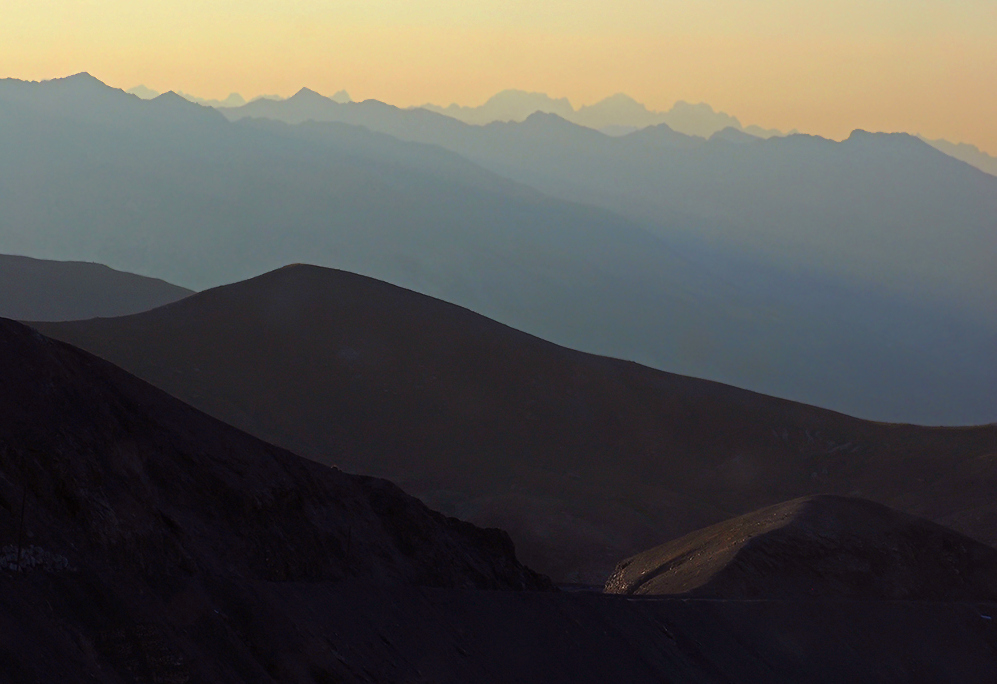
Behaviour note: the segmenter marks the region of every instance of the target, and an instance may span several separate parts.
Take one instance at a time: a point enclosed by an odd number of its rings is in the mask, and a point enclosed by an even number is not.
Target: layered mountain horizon
[[[545,93],[509,89],[498,92],[479,106],[422,104],[419,108],[445,115],[471,125],[484,125],[496,122],[521,122],[538,112],[554,114],[569,121],[614,136],[622,136],[646,128],[663,124],[683,135],[707,138],[728,128],[759,138],[790,136],[801,132],[797,129],[782,131],[754,125],[743,125],[737,117],[715,109],[707,103],[692,103],[678,99],[668,111],[649,110],[646,106],[625,93],[616,93],[590,105],[584,105],[576,109],[567,98],[553,98]],[[944,139],[929,139],[915,132],[917,137],[942,152],[992,175],[997,175],[997,158],[964,141],[955,143]],[[232,93],[224,100],[207,99],[184,93],[177,93],[190,101],[209,106],[226,108],[243,106],[249,102],[238,93]],[[141,85],[125,90],[144,99],[154,98],[162,93]],[[346,90],[340,90],[327,98],[338,103],[353,102]],[[277,101],[288,99],[277,95],[260,95],[251,99]],[[296,94],[307,93],[320,94],[304,86]]]
[[[32,323],[42,333],[92,352],[219,419],[316,461],[392,480],[433,507],[483,526],[508,529],[526,563],[562,582],[600,583],[617,560],[666,539],[786,498],[829,492],[862,496],[925,516],[992,545],[997,425],[938,428],[872,423],[818,408],[561,347],[483,317],[466,309],[357,274],[296,264],[240,283],[207,290],[164,307],[131,316],[62,323]]]
[[[94,262],[198,290],[248,278],[299,261],[356,272],[440,298],[559,344],[878,420],[932,424],[988,423],[997,417],[997,380],[993,218],[997,213],[997,180],[910,137],[858,133],[840,143],[800,136],[762,140],[732,133],[703,140],[657,126],[615,139],[548,114],[534,114],[523,122],[473,126],[424,110],[401,110],[377,102],[337,103],[309,91],[282,102],[263,100],[217,111],[169,94],[145,101],[82,76],[43,83],[0,81],[0,177],[5,212],[0,219],[0,252]]]
[[[0,679],[14,683],[357,682],[628,682],[992,682],[997,604],[997,183],[978,149],[906,134],[854,131],[842,141],[752,128],[702,103],[655,112],[621,93],[584,108],[537,92],[503,91],[480,107],[406,108],[303,88],[291,97],[206,99],[139,86],[125,93],[85,73],[49,81],[0,80],[0,630]]]

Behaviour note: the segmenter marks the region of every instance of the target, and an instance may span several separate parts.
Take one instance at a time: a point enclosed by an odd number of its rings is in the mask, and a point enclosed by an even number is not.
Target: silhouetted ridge
[[[285,101],[288,102],[314,102],[331,103],[335,104],[331,99],[324,96],[313,90],[303,86],[301,89]]]
[[[273,447],[202,414],[115,367],[67,345],[49,340],[25,326],[0,318],[0,369],[5,380],[0,391],[0,448],[4,453],[0,497],[12,502],[28,476],[32,483],[31,540],[51,555],[67,558],[70,565],[104,577],[120,571],[154,578],[179,572],[274,580],[319,580],[359,576],[385,582],[411,582],[430,585],[501,588],[544,587],[544,581],[519,565],[505,533],[481,530],[432,512],[388,482],[347,475]],[[11,539],[17,524],[14,514],[0,511],[0,535]]]
[[[690,534],[621,562],[606,584],[606,592],[636,595],[674,595],[734,599],[816,599],[839,598],[866,600],[997,600],[997,550],[936,524],[869,501],[839,496],[814,496],[775,505]]]
[[[732,127],[728,127],[716,132],[710,136],[709,141],[723,141],[735,144],[744,144],[757,142],[762,139]]]
[[[98,317],[120,316],[145,311],[175,301],[191,294],[191,290],[175,286],[160,280],[114,270],[101,264],[42,260],[19,256],[0,255],[0,317],[38,321],[77,320]]]
[[[510,532],[524,561],[561,581],[602,582],[618,561],[660,541],[787,498],[824,492],[859,493],[945,523],[985,540],[995,539],[997,467],[984,457],[997,449],[997,427],[938,429],[871,423],[821,409],[560,347],[448,303],[372,279],[332,269],[298,265],[198,294],[171,305],[136,316],[70,324],[39,324],[42,331],[101,355],[214,416],[313,459],[392,480],[444,513]]]

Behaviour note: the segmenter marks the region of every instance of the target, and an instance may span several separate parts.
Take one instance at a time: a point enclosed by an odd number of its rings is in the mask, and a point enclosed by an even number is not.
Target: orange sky
[[[975,144],[997,156],[997,0],[613,0],[532,0],[341,0],[4,0],[0,16],[0,76],[42,80],[86,70],[111,85],[125,88],[142,83],[157,90],[181,90],[206,97],[223,97],[233,90],[249,97],[264,93],[291,94],[304,84],[326,95],[345,87],[355,99],[375,98],[403,106],[428,102],[478,104],[503,88],[519,88],[568,97],[577,107],[622,90],[655,109],[667,109],[675,100],[703,101],[739,117],[743,123],[843,138],[853,129],[912,132]]]

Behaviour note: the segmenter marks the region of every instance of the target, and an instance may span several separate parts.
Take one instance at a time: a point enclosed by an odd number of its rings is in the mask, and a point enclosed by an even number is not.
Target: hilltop
[[[434,507],[477,524],[507,528],[526,562],[559,580],[601,583],[620,559],[682,534],[791,497],[830,492],[867,497],[951,526],[982,541],[993,543],[997,481],[997,426],[934,428],[868,422],[819,408],[560,347],[448,303],[349,272],[298,265],[204,292],[147,313],[113,319],[36,326],[44,333],[91,351],[220,419],[317,461],[393,480]]]

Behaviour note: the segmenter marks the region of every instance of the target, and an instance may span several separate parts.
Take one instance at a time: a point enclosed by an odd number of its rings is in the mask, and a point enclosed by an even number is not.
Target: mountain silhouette
[[[692,533],[621,562],[606,584],[607,592],[634,595],[674,595],[736,599],[825,599],[833,596],[848,600],[993,601],[997,595],[997,550],[934,523],[865,500],[827,495],[803,498],[769,507]]]
[[[445,299],[556,343],[881,420],[951,425],[997,420],[997,323],[990,303],[989,232],[992,198],[985,176],[921,144],[879,145],[874,135],[839,144],[796,137],[739,145],[688,137],[661,126],[614,139],[551,114],[534,114],[525,121],[476,127],[424,110],[401,110],[374,101],[341,104],[307,91],[285,102],[259,100],[237,109],[213,110],[172,96],[143,101],[84,76],[55,82],[0,84],[0,202],[0,250],[42,258],[92,261],[197,289],[243,280],[290,263],[303,261],[354,271]],[[283,112],[302,124],[288,125],[265,119]],[[577,202],[554,198],[534,188],[573,196]],[[418,139],[409,143],[359,127]]]
[[[491,97],[479,107],[469,107],[452,104],[446,107],[429,104],[423,105],[421,108],[457,119],[466,123],[479,125],[494,122],[522,121],[537,112],[554,113],[564,117],[570,117],[575,110],[566,98],[552,98],[543,93],[530,92],[519,90],[504,90]]]
[[[383,587],[421,585],[452,588],[547,589],[550,582],[518,564],[507,535],[497,530],[482,530],[431,511],[387,481],[350,476],[268,445],[197,411],[111,365],[14,322],[0,318],[0,365],[4,379],[0,392],[0,537],[0,591],[4,620],[18,619],[19,629],[4,632],[4,679],[25,682],[29,671],[47,682],[62,668],[81,681],[104,666],[131,677],[231,679],[240,671],[258,673],[274,655],[258,652],[246,634],[251,628],[237,608],[261,601],[282,604],[276,584],[358,581]],[[195,622],[210,628],[199,637]]]
[[[855,133],[841,143],[800,135],[772,139],[746,153],[709,145],[694,145],[688,150],[646,147],[640,131],[620,138],[599,138],[579,125],[572,137],[556,115],[533,114],[521,124],[497,123],[487,126],[449,126],[425,116],[407,116],[382,104],[378,115],[363,119],[360,109],[334,108],[311,112],[310,119],[355,123],[408,140],[443,146],[486,168],[565,200],[595,204],[649,225],[660,235],[710,242],[788,269],[814,271],[841,279],[961,306],[964,301],[993,320],[992,301],[997,285],[990,274],[994,248],[988,237],[993,226],[997,182],[908,135]],[[695,133],[704,138],[731,126],[743,134],[736,119],[727,116],[723,123]],[[696,117],[706,106],[682,104],[675,107],[680,117]],[[291,122],[302,119],[273,106],[266,116]],[[678,121],[668,121],[671,130],[689,133]],[[226,111],[231,119],[250,114],[238,109]],[[538,122],[547,122],[549,136],[539,135]],[[945,216],[960,217],[953,230]]]
[[[37,325],[41,331],[103,357],[219,419],[310,458],[351,471],[390,478],[434,507],[477,524],[508,529],[524,561],[560,581],[601,582],[619,559],[704,526],[790,497],[830,492],[863,496],[951,526],[984,542],[994,543],[997,426],[940,429],[866,422],[829,411],[559,347],[453,305],[362,276],[310,266],[292,266],[240,283],[209,290],[153,311],[122,318]]]
[[[0,255],[0,317],[26,320],[51,321],[120,316],[144,311],[173,302],[190,295],[192,291],[159,280],[113,270],[103,265],[91,263],[47,261],[18,256]]]
[[[543,93],[514,90],[505,90],[493,96],[481,106],[473,107],[452,104],[446,107],[430,104],[421,105],[423,109],[447,116],[472,125],[484,125],[496,122],[522,122],[535,113],[554,114],[579,125],[598,130],[607,130],[627,128],[637,129],[664,124],[682,133],[706,138],[727,127],[743,129],[738,119],[723,112],[716,112],[706,103],[693,104],[678,100],[668,112],[653,111],[624,93],[617,93],[590,105],[584,105],[576,110],[567,98],[553,98]],[[748,132],[759,137],[771,137],[783,134],[779,131],[763,129],[752,125]]]
[[[997,158],[982,151],[975,146],[965,143],[954,143],[941,139],[930,140],[919,135],[918,138],[947,155],[969,164],[993,176],[997,176]]]
[[[0,320],[0,594],[1,670],[4,682],[295,682],[448,681],[600,684],[609,680],[648,684],[674,679],[720,684],[733,680],[775,684],[817,672],[827,682],[856,682],[871,670],[927,675],[935,682],[984,682],[993,675],[988,625],[995,604],[957,602],[711,602],[708,606],[551,591],[550,584],[518,563],[505,533],[477,528],[431,511],[386,481],[350,475],[300,458],[206,416],[107,363],[11,321]]]

